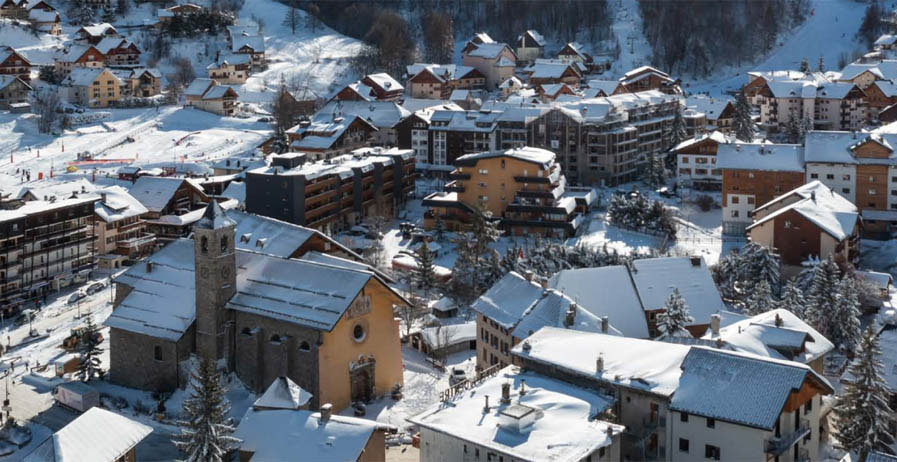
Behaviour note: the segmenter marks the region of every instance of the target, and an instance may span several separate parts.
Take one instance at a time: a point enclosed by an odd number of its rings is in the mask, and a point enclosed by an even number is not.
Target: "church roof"
[[[236,225],[236,222],[229,218],[224,212],[216,200],[212,200],[206,208],[202,218],[195,224],[195,227],[205,229],[218,229],[226,227],[232,227]]]

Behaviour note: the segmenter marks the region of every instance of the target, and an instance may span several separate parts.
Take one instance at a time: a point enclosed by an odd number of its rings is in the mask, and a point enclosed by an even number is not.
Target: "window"
[[[849,181],[851,177],[850,174],[845,174],[843,175],[842,176],[842,180],[845,181]]]
[[[269,339],[271,343],[280,343],[281,341],[281,337],[277,334],[273,334]]]
[[[731,202],[734,204],[738,204],[740,199],[740,198],[736,196],[732,196],[731,198]]]
[[[876,195],[876,190],[874,189],[869,189],[868,193],[870,194],[868,195]]]
[[[834,178],[834,174],[827,174],[826,177],[826,179],[831,180],[835,179]]]
[[[720,460],[720,448],[712,445],[705,445],[705,458],[715,460]]]
[[[679,438],[679,451],[682,452],[688,453],[689,451],[689,440],[684,438]]]
[[[756,199],[752,196],[751,196],[747,198],[747,203],[750,204],[754,204],[755,200]]]
[[[812,398],[805,404],[804,409],[804,413],[805,415],[810,413],[812,410],[813,401]]]
[[[810,176],[811,179],[818,179],[818,174],[815,173],[811,173]]]
[[[689,158],[687,157],[683,157],[682,159],[682,163],[685,164],[689,163]]]
[[[300,345],[299,350],[305,352],[311,351],[310,350],[310,345],[307,341],[303,341]]]
[[[162,347],[158,345],[154,346],[154,360],[158,361],[162,361],[163,359]]]
[[[849,189],[851,188],[842,188],[842,193],[849,194],[851,190]]]
[[[361,324],[357,324],[353,329],[353,337],[355,341],[359,342],[363,341],[366,335],[365,329],[364,328]]]
[[[206,253],[208,253],[208,238],[204,235],[201,239],[201,252],[205,254]]]
[[[731,215],[734,219],[735,218],[739,217],[739,211],[737,210],[733,210]]]
[[[706,421],[706,427],[709,428],[715,428],[715,419],[711,418],[707,418]]]
[[[683,422],[688,422],[688,417],[689,417],[687,413],[681,413],[680,416],[680,421]]]
[[[478,173],[482,175],[484,175],[488,174],[488,170],[486,169],[478,169]]]
[[[220,242],[220,246],[221,252],[227,252],[228,246],[228,241],[226,236],[222,236]]]

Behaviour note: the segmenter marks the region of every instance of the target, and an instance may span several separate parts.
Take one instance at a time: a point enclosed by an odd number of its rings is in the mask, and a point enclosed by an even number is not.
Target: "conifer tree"
[[[737,139],[744,142],[752,142],[756,130],[756,125],[751,116],[751,108],[743,87],[736,96],[735,110],[735,114],[732,125],[732,129]]]
[[[794,280],[790,280],[783,289],[782,296],[777,305],[778,308],[786,309],[802,320],[805,319],[806,301],[801,290]]]
[[[438,217],[435,223],[434,231],[435,235],[437,241],[441,241],[444,239],[444,235],[446,231],[446,226],[444,220],[440,217]]]
[[[806,73],[810,72],[810,66],[808,61],[806,57],[804,57],[801,62],[800,64],[799,71],[803,73]]]
[[[434,258],[434,254],[430,251],[426,240],[424,240],[419,251],[415,255],[417,266],[413,272],[413,280],[422,291],[425,298],[429,298],[431,290],[436,287],[436,280]]]
[[[182,419],[178,421],[181,433],[175,436],[174,445],[186,455],[185,462],[223,462],[228,453],[238,447],[240,440],[232,436],[234,431],[233,420],[228,416],[231,406],[225,395],[226,390],[221,383],[221,379],[214,361],[205,358],[200,361],[198,370],[191,375],[191,387],[190,396],[184,401]]]
[[[671,126],[669,151],[665,159],[665,167],[671,171],[675,170],[677,161],[675,152],[672,150],[688,137],[687,132],[687,128],[682,113],[683,108],[680,104],[676,109]]]
[[[764,313],[774,309],[774,300],[769,283],[765,280],[761,279],[754,287],[747,298],[746,305],[746,311],[751,315],[756,315]]]
[[[667,337],[685,336],[689,335],[685,328],[689,323],[694,321],[684,300],[679,292],[678,288],[674,288],[665,303],[664,310],[657,315],[657,326],[662,336]]]
[[[837,286],[838,297],[837,302],[833,307],[830,315],[829,332],[825,336],[835,344],[848,351],[852,351],[857,345],[861,335],[859,303],[859,296],[854,277],[844,276]]]
[[[890,445],[894,442],[889,427],[894,418],[894,411],[888,406],[891,391],[883,377],[883,365],[880,359],[881,352],[875,330],[870,326],[862,335],[855,358],[848,369],[850,379],[844,381],[844,392],[837,396],[833,409],[836,417],[834,424],[835,435],[843,447],[849,451],[859,454],[859,460],[864,460],[869,453],[874,450],[891,453]]]
[[[805,295],[807,300],[806,321],[823,335],[830,339],[832,330],[830,312],[839,302],[839,289],[840,271],[833,259],[830,257],[816,266],[812,283]]]
[[[100,347],[100,333],[97,325],[93,323],[92,317],[89,313],[86,318],[85,325],[79,340],[80,352],[80,361],[77,373],[78,378],[82,381],[86,382],[91,380],[95,376],[100,375],[100,370],[101,360],[100,356],[103,350]]]
[[[817,67],[817,71],[820,72],[825,72],[825,68],[824,59],[822,55],[820,55],[818,59]]]

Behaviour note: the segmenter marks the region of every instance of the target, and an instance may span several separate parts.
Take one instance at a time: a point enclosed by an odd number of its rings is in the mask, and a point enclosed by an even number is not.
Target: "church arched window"
[[[208,240],[207,236],[202,236],[201,239],[201,252],[204,254],[208,253]]]
[[[228,248],[228,243],[227,236],[222,236],[220,242],[221,253],[227,252]]]

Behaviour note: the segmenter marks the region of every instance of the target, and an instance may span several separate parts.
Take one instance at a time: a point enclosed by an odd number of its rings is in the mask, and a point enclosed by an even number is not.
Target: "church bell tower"
[[[203,216],[194,227],[194,261],[196,324],[196,349],[199,357],[217,360],[225,357],[228,343],[226,341],[226,318],[224,306],[234,294],[236,289],[236,267],[234,241],[236,223],[225,215],[219,204],[213,200],[206,208]]]

